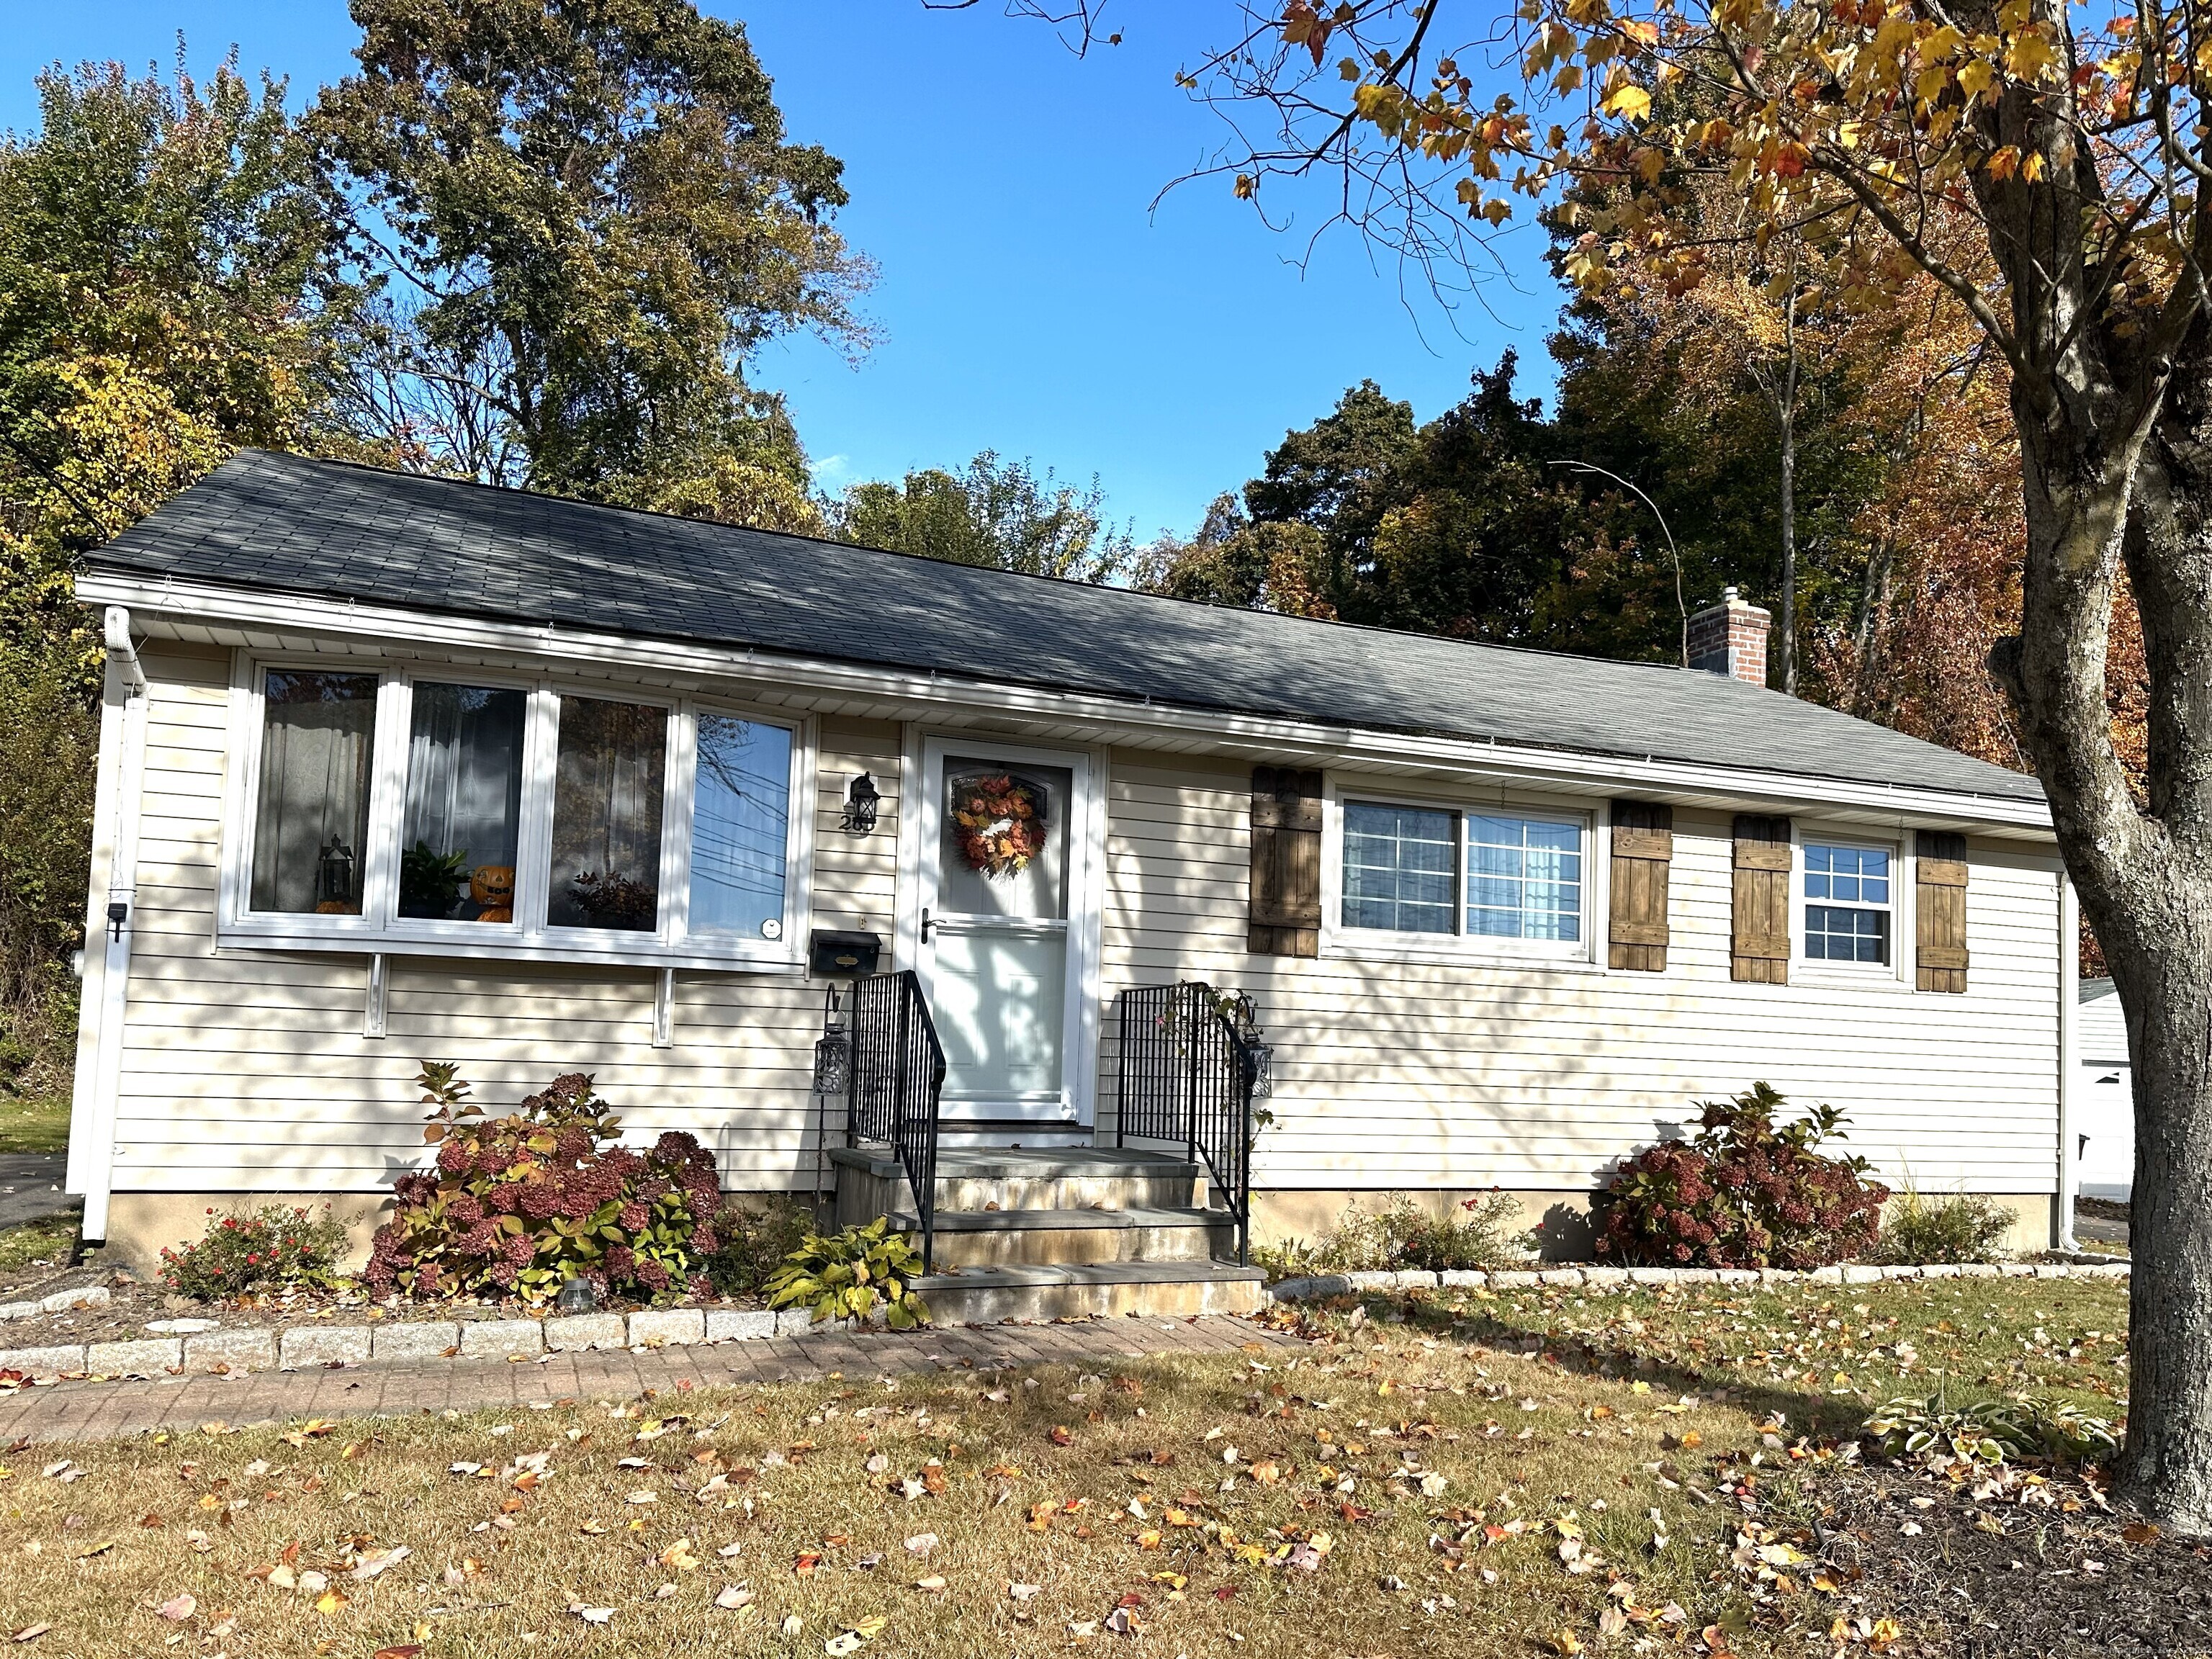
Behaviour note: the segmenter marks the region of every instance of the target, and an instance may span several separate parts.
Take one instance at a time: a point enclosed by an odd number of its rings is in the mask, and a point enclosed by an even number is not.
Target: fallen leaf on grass
[[[794,1574],[799,1576],[810,1575],[818,1569],[823,1558],[819,1553],[802,1553],[795,1558],[793,1565]]]
[[[748,1585],[732,1584],[725,1587],[715,1598],[715,1605],[726,1610],[734,1610],[750,1604],[754,1597]]]
[[[915,1582],[915,1588],[926,1592],[937,1593],[944,1591],[947,1587],[947,1580],[940,1576],[933,1575]]]
[[[317,1612],[326,1616],[335,1613],[346,1605],[349,1598],[335,1589],[327,1589],[319,1596],[314,1605]]]
[[[351,1577],[358,1582],[372,1579],[411,1555],[411,1547],[403,1545],[384,1553],[360,1559],[352,1570]]]
[[[782,1634],[787,1638],[794,1638],[800,1634],[804,1627],[804,1621],[799,1615],[794,1613],[786,1616],[780,1627]]]
[[[925,1556],[936,1548],[940,1541],[939,1535],[932,1532],[926,1532],[905,1538],[904,1547],[910,1553],[919,1556]]]
[[[2160,1529],[2155,1523],[2146,1522],[2136,1522],[2122,1528],[2121,1537],[2129,1544],[2141,1546],[2155,1541],[2161,1534]]]
[[[190,1620],[197,1610],[197,1599],[189,1592],[181,1594],[164,1603],[157,1609],[158,1616],[173,1622],[180,1622]]]
[[[611,1607],[590,1606],[580,1601],[569,1603],[566,1610],[587,1624],[603,1626],[611,1622],[616,1610]]]
[[[380,1648],[373,1653],[372,1659],[417,1659],[423,1650],[422,1644],[415,1643]]]
[[[1018,1602],[1030,1601],[1042,1592],[1042,1585],[1015,1583],[1009,1583],[1007,1593],[1012,1599]]]
[[[33,1641],[52,1629],[49,1624],[41,1623],[27,1626],[13,1632],[10,1640],[15,1643],[23,1644]]]

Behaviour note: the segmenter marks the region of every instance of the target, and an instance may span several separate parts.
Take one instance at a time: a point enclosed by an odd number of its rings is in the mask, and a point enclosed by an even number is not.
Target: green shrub
[[[2089,1415],[2067,1402],[2045,1395],[2025,1395],[1952,1407],[1940,1395],[1923,1400],[1894,1399],[1866,1420],[1862,1431],[1893,1458],[1933,1456],[1942,1461],[1997,1463],[2024,1457],[2045,1456],[2062,1461],[2102,1460],[2118,1455],[2120,1431],[2111,1420]]]
[[[1666,1142],[1639,1153],[1621,1168],[1604,1200],[1597,1254],[1611,1260],[1669,1266],[1813,1268],[1863,1256],[1874,1247],[1888,1188],[1863,1178],[1869,1166],[1864,1158],[1825,1156],[1821,1145],[1843,1137],[1841,1111],[1823,1104],[1784,1127],[1774,1121],[1784,1098],[1761,1081],[1731,1100],[1702,1103],[1699,1132],[1688,1142]]]
[[[812,1230],[813,1218],[810,1211],[787,1197],[773,1195],[759,1208],[733,1204],[724,1208],[714,1224],[720,1247],[707,1259],[704,1271],[714,1291],[726,1297],[759,1293],[793,1250],[799,1249]]]
[[[2012,1213],[1982,1194],[1954,1194],[1931,1200],[1909,1188],[1893,1200],[1882,1217],[1881,1256],[1887,1262],[1917,1265],[1987,1261],[1994,1257],[2011,1230]]]
[[[809,1233],[767,1283],[772,1308],[809,1307],[815,1322],[829,1319],[866,1320],[882,1304],[891,1329],[906,1329],[927,1322],[928,1313],[922,1298],[911,1289],[911,1280],[920,1275],[922,1263],[905,1237],[890,1233],[888,1218],[826,1235]]]
[[[1522,1215],[1517,1201],[1500,1191],[1464,1200],[1459,1206],[1468,1218],[1431,1215],[1401,1194],[1379,1211],[1348,1206],[1330,1233],[1311,1244],[1299,1239],[1254,1248],[1253,1257],[1275,1279],[1318,1273],[1411,1270],[1440,1271],[1480,1270],[1524,1266],[1529,1254],[1517,1225]]]
[[[220,1215],[212,1206],[207,1212],[210,1221],[201,1240],[161,1249],[160,1276],[172,1292],[199,1300],[229,1299],[257,1291],[295,1287],[331,1290],[347,1282],[336,1267],[345,1249],[345,1233],[326,1206],[319,1217],[303,1206],[268,1206],[251,1212]]]
[[[570,1278],[585,1278],[598,1292],[652,1300],[710,1291],[704,1267],[720,1247],[714,1224],[721,1197],[712,1156],[688,1133],[665,1133],[648,1152],[615,1145],[619,1119],[605,1110],[586,1073],[564,1074],[507,1115],[490,1119],[465,1100],[469,1091],[451,1063],[424,1063],[419,1081],[432,1110],[425,1139],[439,1146],[435,1173],[403,1175],[394,1183],[396,1206],[392,1220],[378,1231],[366,1278],[372,1291],[428,1297],[474,1292],[514,1295],[532,1304],[550,1300]]]

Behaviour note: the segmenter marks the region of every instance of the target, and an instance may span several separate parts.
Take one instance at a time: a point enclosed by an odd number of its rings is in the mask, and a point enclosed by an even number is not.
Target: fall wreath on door
[[[1035,785],[1006,773],[989,773],[955,780],[951,809],[964,861],[988,878],[1009,876],[1026,867],[1042,848],[1046,822],[1044,793]]]

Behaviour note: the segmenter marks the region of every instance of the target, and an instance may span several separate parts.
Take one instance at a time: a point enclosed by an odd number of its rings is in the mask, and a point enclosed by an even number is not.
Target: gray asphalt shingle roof
[[[246,451],[117,538],[92,558],[100,567],[400,606],[792,653],[1338,726],[1807,775],[2018,799],[2040,799],[2035,781],[1825,708],[1716,675],[1504,647],[1214,607],[939,562],[836,544],[258,451]]]

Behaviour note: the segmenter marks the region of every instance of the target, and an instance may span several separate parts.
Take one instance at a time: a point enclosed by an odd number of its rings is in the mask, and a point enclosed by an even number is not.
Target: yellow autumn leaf
[[[336,1589],[326,1589],[314,1603],[316,1612],[326,1615],[333,1614],[347,1604],[348,1598]]]
[[[1650,93],[1641,87],[1624,81],[1615,85],[1604,99],[1601,107],[1608,112],[1629,120],[1641,120],[1649,114],[1652,101]]]

